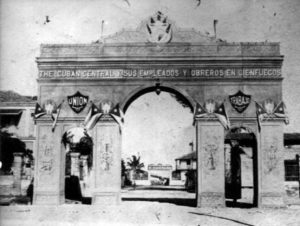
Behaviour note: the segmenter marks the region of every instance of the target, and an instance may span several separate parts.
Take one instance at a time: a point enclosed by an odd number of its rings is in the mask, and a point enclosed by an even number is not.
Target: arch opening
[[[65,148],[66,153],[65,156],[65,165],[64,169],[65,177],[64,181],[65,185],[65,203],[72,203],[91,204],[91,178],[90,174],[92,170],[93,166],[93,139],[88,133],[86,129],[81,127],[75,127],[68,130],[63,134],[62,138],[62,142]]]
[[[250,128],[242,126],[231,128],[225,137],[225,190],[226,206],[232,207],[249,208],[253,207],[257,207],[258,203],[258,175],[257,146],[257,139],[255,134]]]
[[[123,144],[122,157],[123,161],[122,168],[122,189],[127,191],[122,193],[122,200],[127,201],[134,201],[139,200],[165,202],[192,206],[196,205],[195,185],[196,165],[195,144],[195,131],[193,124],[192,104],[185,98],[186,103],[182,104],[182,100],[175,97],[174,90],[168,93],[168,89],[161,89],[158,96],[154,86],[133,95],[124,107],[127,111],[125,115],[125,125],[122,133],[123,139]],[[188,175],[185,174],[189,172],[195,172]],[[139,195],[142,189],[143,195]],[[194,180],[187,182],[187,176],[189,180]],[[186,190],[189,185],[189,191]],[[187,158],[180,158],[185,156]]]
[[[123,111],[125,114],[127,110],[131,104],[132,103],[137,99],[142,96],[148,93],[154,92],[158,95],[160,95],[161,92],[166,92],[171,94],[178,102],[182,104],[182,106],[187,107],[193,112],[194,106],[193,101],[188,97],[187,97],[184,95],[179,91],[174,88],[165,86],[156,85],[156,86],[147,87],[137,91],[126,100],[124,105],[123,107]]]

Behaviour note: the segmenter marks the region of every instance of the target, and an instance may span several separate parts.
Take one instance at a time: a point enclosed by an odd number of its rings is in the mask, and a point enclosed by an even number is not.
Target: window
[[[181,180],[181,175],[180,171],[173,171],[172,174],[172,180]]]
[[[299,165],[298,160],[286,160],[284,161],[285,169],[285,181],[299,181]]]

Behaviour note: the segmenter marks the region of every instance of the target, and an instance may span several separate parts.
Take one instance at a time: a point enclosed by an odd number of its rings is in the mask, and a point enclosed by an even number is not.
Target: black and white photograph
[[[300,226],[300,4],[300,0],[0,0],[0,226],[36,226],[109,225],[148,226],[152,225],[193,226]]]

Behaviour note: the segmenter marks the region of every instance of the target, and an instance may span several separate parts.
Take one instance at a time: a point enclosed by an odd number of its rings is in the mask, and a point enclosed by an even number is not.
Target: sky
[[[290,116],[290,124],[285,127],[285,132],[300,132],[300,104],[299,100],[300,92],[300,47],[299,43],[300,37],[300,0],[202,0],[198,8],[196,0],[128,0],[130,4],[123,0],[0,0],[0,90],[12,90],[24,95],[37,95],[37,66],[35,60],[39,55],[40,43],[90,43],[99,39],[101,35],[101,21],[105,21],[103,32],[104,37],[111,35],[123,29],[136,29],[141,22],[160,10],[180,28],[193,28],[198,31],[213,34],[213,20],[217,18],[217,37],[230,42],[258,42],[265,41],[280,42],[282,55],[284,55],[283,72],[283,98]],[[172,102],[172,98],[162,95],[158,97],[150,94],[142,97],[132,104],[127,113],[128,123],[134,136],[138,137],[139,126],[135,123],[130,123],[131,117],[136,119],[138,115],[149,115],[142,121],[146,125],[156,125],[151,129],[146,130],[146,132],[157,131],[173,124],[171,119],[165,118],[163,122],[161,118],[154,120],[158,116],[152,113],[159,103],[167,104],[172,103],[166,110],[169,114],[178,111],[176,120],[184,118],[185,122],[176,126],[176,128],[168,127],[174,133],[154,149],[156,154],[165,148],[166,143],[173,143],[172,139],[184,131],[183,124],[189,125],[190,115],[185,112],[181,112],[182,107]],[[157,145],[150,140],[139,138],[146,142],[136,142],[137,146],[147,147],[151,144]],[[182,150],[186,148],[189,138],[180,146]],[[126,145],[129,149],[134,149],[129,139]],[[159,132],[147,135],[157,139]],[[50,21],[45,22],[47,15]]]

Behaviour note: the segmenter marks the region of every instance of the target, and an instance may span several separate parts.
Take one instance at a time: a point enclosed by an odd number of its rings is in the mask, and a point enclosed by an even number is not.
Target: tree
[[[64,133],[62,138],[62,142],[66,148],[67,144],[70,146],[70,151],[73,152],[77,152],[81,154],[82,155],[87,155],[88,157],[88,168],[91,169],[93,160],[93,141],[91,137],[84,128],[77,127],[72,129],[71,129]],[[76,139],[73,138],[77,137],[76,138]]]
[[[123,159],[121,159],[121,176],[125,176],[126,172],[126,168],[125,163]]]
[[[30,154],[29,150],[26,150],[26,146],[25,143],[16,137],[13,136],[13,134],[1,130],[0,133],[0,160],[2,164],[1,170],[5,173],[9,173],[11,170],[12,165],[14,158],[13,152],[14,153],[22,153],[26,155],[30,155]]]
[[[136,155],[132,155],[132,156],[131,160],[129,157],[127,164],[130,167],[131,171],[131,179],[133,183],[134,186],[135,184],[135,179],[136,173],[144,172],[142,170],[143,166],[144,168],[144,163],[141,163],[140,160],[140,156],[137,157]]]

